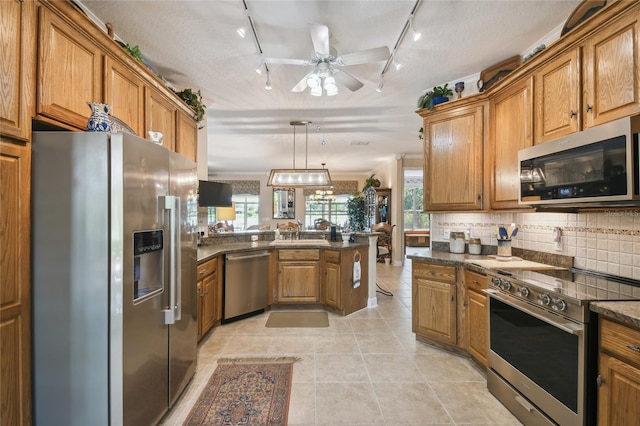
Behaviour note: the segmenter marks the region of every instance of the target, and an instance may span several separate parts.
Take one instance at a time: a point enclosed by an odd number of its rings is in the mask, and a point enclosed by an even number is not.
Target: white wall
[[[580,268],[612,274],[640,280],[640,209],[628,211],[605,211],[594,213],[477,213],[431,214],[431,240],[436,241],[445,241],[443,237],[444,230],[465,230],[468,225],[472,237],[480,237],[483,245],[496,245],[495,225],[508,225],[513,222],[519,227],[518,236],[511,241],[513,247],[551,253],[557,253],[574,257],[574,266]],[[557,251],[551,239],[551,235],[553,227],[561,227],[563,235],[561,250]]]

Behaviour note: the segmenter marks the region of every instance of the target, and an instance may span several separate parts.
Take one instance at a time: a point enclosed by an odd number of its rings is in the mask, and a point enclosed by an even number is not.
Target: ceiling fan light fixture
[[[322,87],[319,86],[311,88],[310,92],[312,96],[322,96]]]
[[[330,85],[325,85],[325,90],[327,94],[327,96],[333,96],[337,95],[338,91],[337,86],[334,84],[328,84]]]
[[[311,88],[313,88],[320,87],[321,83],[320,77],[315,73],[312,73],[307,79],[307,86]]]

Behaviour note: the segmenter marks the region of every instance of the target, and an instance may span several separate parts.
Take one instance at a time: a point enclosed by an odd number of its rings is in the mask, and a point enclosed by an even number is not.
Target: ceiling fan
[[[311,66],[315,68],[305,75],[291,90],[295,92],[302,92],[309,86],[312,95],[321,96],[324,90],[328,96],[337,94],[336,80],[352,91],[356,91],[365,86],[362,82],[346,71],[343,67],[388,59],[390,52],[387,46],[383,46],[345,54],[339,56],[335,49],[329,46],[329,30],[326,25],[318,24],[311,24],[309,29],[315,53],[310,60],[299,59],[265,58],[266,63]]]

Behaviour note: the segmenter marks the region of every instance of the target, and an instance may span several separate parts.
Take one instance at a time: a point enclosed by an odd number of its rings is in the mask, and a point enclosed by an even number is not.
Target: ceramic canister
[[[465,253],[465,236],[464,232],[450,232],[450,240],[449,244],[451,253]]]

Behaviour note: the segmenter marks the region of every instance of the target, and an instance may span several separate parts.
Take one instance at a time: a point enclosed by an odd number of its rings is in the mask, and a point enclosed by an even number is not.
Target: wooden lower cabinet
[[[466,294],[465,298],[466,318],[466,331],[467,343],[466,348],[469,353],[477,362],[485,367],[488,367],[487,353],[488,351],[488,325],[487,296],[481,291],[487,287],[486,282],[486,276],[473,271],[465,270],[465,280]]]
[[[30,187],[31,151],[30,146],[24,146],[0,140],[0,244],[2,251],[0,258],[0,419],[0,425],[28,425],[32,423],[31,404],[31,309],[30,256]]]
[[[279,250],[278,255],[277,278],[277,303],[318,303],[320,300],[320,253],[318,249],[303,249],[299,250]]]
[[[414,262],[412,266],[413,283],[412,288],[412,303],[413,307],[412,324],[412,331],[418,335],[429,338],[442,343],[453,345],[457,344],[456,305],[456,267],[453,266]]]
[[[342,306],[341,289],[342,291],[341,278],[340,252],[325,250],[323,254],[324,265],[323,268],[321,284],[321,302],[326,305],[341,310]]]
[[[198,341],[215,325],[219,324],[222,316],[222,287],[220,258],[216,257],[198,265],[197,270],[198,281],[197,284],[197,289]]]
[[[601,319],[600,326],[599,381],[600,385],[598,391],[598,426],[640,425],[640,362],[640,329],[634,328],[606,319]]]

